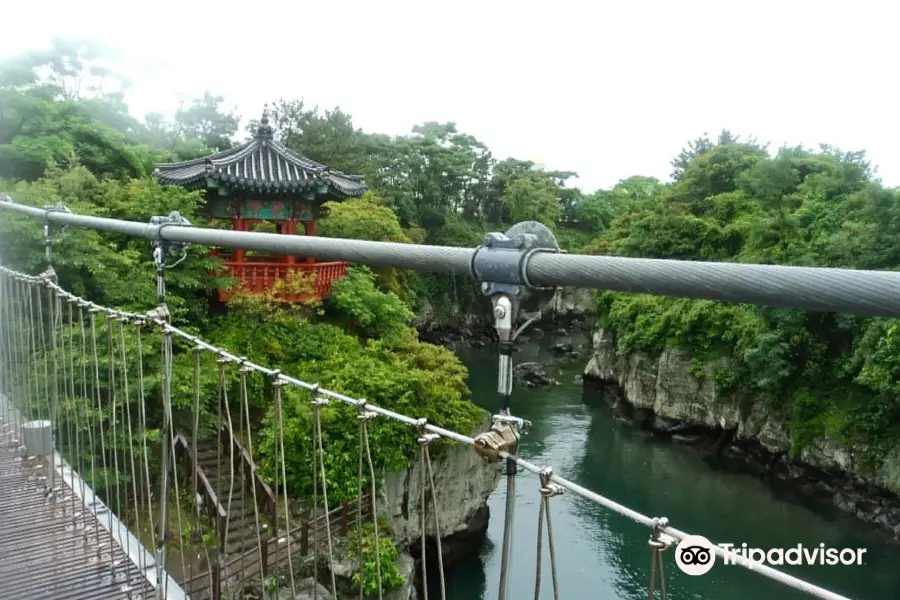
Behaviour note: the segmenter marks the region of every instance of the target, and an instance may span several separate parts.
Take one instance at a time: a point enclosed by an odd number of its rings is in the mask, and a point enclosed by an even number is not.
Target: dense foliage
[[[755,142],[741,142],[726,132],[715,142],[704,138],[691,145],[674,163],[673,184],[646,188],[641,195],[628,200],[606,232],[592,243],[592,251],[630,256],[892,270],[898,265],[894,241],[900,233],[897,191],[883,188],[860,153],[843,153],[825,146],[817,153],[799,148],[781,148],[773,157]],[[657,353],[667,344],[689,350],[697,363],[727,357],[727,362],[717,362],[716,382],[720,389],[735,391],[748,400],[760,400],[789,423],[796,452],[820,434],[865,448],[868,458],[876,459],[897,444],[900,427],[897,360],[893,351],[898,331],[893,321],[712,302],[604,293],[601,304],[604,321],[616,331],[620,352]]]
[[[784,147],[776,152],[724,132],[715,141],[705,137],[690,143],[673,162],[672,183],[636,175],[607,190],[585,193],[567,185],[575,173],[546,171],[527,161],[495,158],[484,144],[449,123],[420,123],[406,136],[392,137],[359,131],[346,112],[306,107],[301,99],[274,102],[271,117],[278,139],[289,147],[335,169],[363,175],[372,190],[362,198],[329,204],[330,216],[321,222],[321,235],[397,242],[476,246],[487,231],[504,231],[514,222],[533,218],[553,229],[565,250],[639,257],[891,269],[900,264],[898,192],[880,185],[861,153]],[[391,270],[353,269],[324,306],[295,307],[291,312],[264,299],[231,304],[227,316],[213,317],[216,262],[201,248],[190,248],[188,260],[168,274],[168,301],[177,322],[245,356],[338,391],[457,429],[471,430],[480,415],[466,399],[465,369],[449,351],[419,342],[410,323],[426,303],[440,319],[483,311],[486,303],[470,281]],[[716,360],[715,384],[782,415],[791,426],[796,451],[821,433],[862,446],[874,460],[896,445],[900,431],[900,330],[894,322],[720,303],[608,293],[599,298],[600,319],[616,332],[620,352],[657,353],[670,344],[691,352],[697,365]],[[60,42],[50,51],[15,56],[0,67],[0,189],[23,203],[42,205],[64,202],[74,212],[143,221],[174,209],[201,223],[202,195],[159,186],[148,177],[154,163],[192,158],[231,146],[239,130],[239,117],[221,109],[222,98],[209,94],[178,111],[171,122],[156,114],[140,120],[128,113],[121,78],[96,67],[94,51],[86,45]],[[87,230],[55,231],[54,263],[63,286],[103,304],[134,310],[150,308],[155,297],[151,256],[146,242]],[[353,409],[332,403],[322,412],[330,493],[337,499],[354,497],[356,490],[357,421]],[[0,221],[2,262],[33,274],[45,268],[40,225],[6,215]],[[372,446],[378,466],[402,468],[413,445],[409,428],[379,419],[371,425]],[[273,390],[267,381],[249,380],[253,423],[262,423],[255,450],[266,460],[275,454]],[[309,394],[285,388],[285,443],[292,449],[312,447]],[[190,427],[190,353],[181,353],[176,364],[176,418],[180,427]],[[288,457],[287,489],[299,496],[309,493],[311,461],[308,451],[292,451]],[[206,421],[215,415],[217,373],[204,369],[203,392]],[[236,373],[228,372],[229,398],[239,398]]]

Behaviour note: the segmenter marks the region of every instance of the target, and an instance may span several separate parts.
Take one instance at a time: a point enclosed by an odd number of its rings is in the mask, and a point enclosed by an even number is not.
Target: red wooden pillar
[[[307,236],[316,236],[316,221],[314,220],[304,222],[305,227],[305,231]],[[315,264],[315,259],[311,257],[306,259],[307,264]]]
[[[236,218],[232,220],[233,222],[233,231],[246,231],[246,223],[245,219],[241,218]],[[244,261],[245,255],[245,249],[234,249],[232,258],[233,262],[240,263]]]
[[[296,222],[294,219],[290,219],[284,223],[282,227],[282,233],[286,235],[296,235]],[[285,260],[286,264],[293,265],[295,264],[295,255],[286,255]]]

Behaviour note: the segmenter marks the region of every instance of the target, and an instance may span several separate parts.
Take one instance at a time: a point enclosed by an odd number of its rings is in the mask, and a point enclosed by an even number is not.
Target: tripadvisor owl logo
[[[676,563],[680,570],[688,575],[695,576],[703,575],[709,572],[715,564],[716,555],[713,544],[704,536],[687,535],[679,542],[675,550],[675,557]]]
[[[765,565],[779,567],[785,565],[864,565],[865,548],[845,548],[841,549],[828,547],[823,543],[810,547],[799,544],[790,548],[773,548],[768,551],[743,544],[719,543],[718,548],[703,536],[689,535],[681,540],[676,547],[675,554],[676,563],[680,570],[688,575],[695,576],[707,574],[716,563],[716,549],[722,554],[724,566],[739,564],[752,569],[760,565]]]

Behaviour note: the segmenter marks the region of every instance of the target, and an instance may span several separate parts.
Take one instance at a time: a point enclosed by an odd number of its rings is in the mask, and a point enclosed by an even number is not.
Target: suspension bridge
[[[367,550],[358,531],[370,531],[379,548],[379,507],[368,428],[373,419],[390,419],[414,430],[422,473],[420,525],[422,579],[427,581],[425,534],[433,532],[442,599],[445,595],[438,514],[427,509],[436,492],[429,446],[440,438],[469,446],[489,463],[505,463],[508,485],[499,598],[506,600],[512,544],[515,476],[520,469],[538,476],[535,494],[541,496],[536,599],[546,566],[556,599],[565,594],[565,582],[558,581],[552,531],[553,498],[567,491],[648,527],[650,560],[649,597],[666,597],[664,556],[686,534],[661,517],[646,516],[516,455],[517,443],[529,424],[511,413],[512,349],[520,316],[560,285],[729,301],[873,316],[900,316],[900,274],[895,273],[567,255],[538,224],[520,224],[505,234],[490,234],[478,249],[440,247],[224,231],[193,227],[175,213],[140,223],[72,214],[58,207],[36,208],[17,204],[0,197],[0,212],[23,214],[44,222],[47,269],[38,275],[0,268],[0,598],[205,600],[226,598],[341,597],[333,565],[342,540],[358,536],[353,548],[360,581],[352,596],[383,598],[380,553]],[[165,303],[166,256],[183,252],[187,244],[253,249],[365,264],[471,276],[492,301],[500,340],[498,380],[500,408],[489,431],[475,438],[320,387],[213,345],[173,324]],[[157,303],[141,314],[100,305],[60,287],[52,266],[53,227],[64,225],[149,238],[157,267]],[[328,404],[347,406],[358,433],[358,476],[354,501],[329,502],[321,412]],[[286,391],[303,394],[311,408],[312,499],[302,510],[288,494],[282,409]],[[259,475],[250,416],[251,397],[262,383],[270,386],[277,417],[272,487]],[[816,597],[833,600],[846,598],[764,565],[729,555],[732,562]],[[194,425],[184,432],[175,428],[174,413],[187,414]],[[217,383],[214,401],[203,396],[210,376]],[[203,429],[200,416],[211,409],[215,426]],[[191,369],[173,370],[175,357],[190,361]]]

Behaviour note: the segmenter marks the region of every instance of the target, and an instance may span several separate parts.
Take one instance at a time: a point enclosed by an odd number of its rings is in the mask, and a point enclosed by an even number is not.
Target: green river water
[[[674,527],[720,542],[743,543],[765,549],[796,546],[800,542],[806,547],[867,548],[863,566],[787,566],[786,571],[858,600],[900,600],[900,550],[885,544],[886,537],[855,519],[774,491],[758,478],[721,465],[698,450],[651,439],[647,435],[615,420],[609,408],[595,396],[584,392],[578,379],[586,358],[564,367],[548,366],[548,371],[561,385],[542,389],[517,388],[513,395],[514,413],[533,422],[533,430],[521,441],[520,455],[542,465],[552,465],[556,473],[649,516],[667,516]],[[551,500],[561,599],[635,600],[648,598],[649,560],[648,529],[569,493]],[[670,600],[791,600],[811,597],[736,566],[723,566],[719,561],[708,575],[692,577],[681,573],[674,562],[674,547],[666,553],[664,566]],[[453,600],[497,600],[505,491],[505,476],[490,501],[491,516],[487,542],[482,552],[448,570],[448,597]],[[529,474],[517,478],[514,544],[510,577],[510,599],[533,598],[539,490],[537,477]],[[470,369],[470,386],[479,404],[493,411],[496,406],[496,347],[483,349],[461,348],[458,353]],[[547,335],[543,344],[525,344],[514,360],[552,363]],[[545,551],[541,598],[553,598],[548,556]]]

